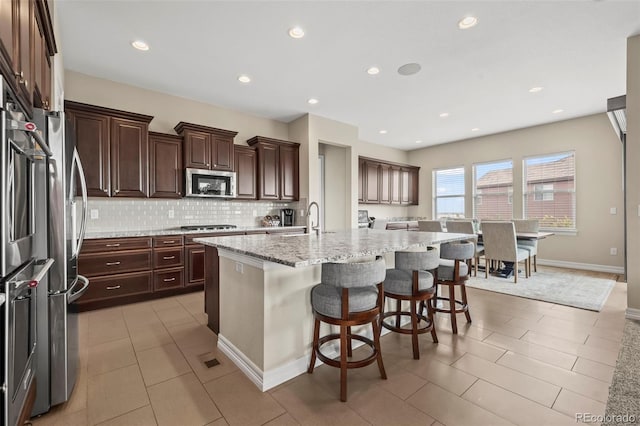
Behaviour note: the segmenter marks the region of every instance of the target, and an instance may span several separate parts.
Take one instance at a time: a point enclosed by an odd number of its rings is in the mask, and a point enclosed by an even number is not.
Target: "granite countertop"
[[[342,261],[354,258],[421,247],[464,239],[470,237],[465,234],[421,232],[393,231],[366,229],[353,229],[344,231],[323,233],[318,236],[314,233],[293,235],[289,236],[283,235],[256,235],[248,237],[238,237],[234,236],[214,238],[196,238],[195,242],[213,246],[233,252],[293,267],[302,267],[329,262]]]
[[[298,230],[306,228],[306,226],[292,226],[288,227],[274,226],[269,227],[247,226],[239,226],[236,228],[231,229],[207,230],[184,230],[180,228],[172,228],[155,230],[119,231],[86,232],[85,239],[113,238],[136,237],[161,236],[189,234],[199,234],[222,233],[237,232],[260,231],[278,230],[282,232],[287,232],[284,230]]]

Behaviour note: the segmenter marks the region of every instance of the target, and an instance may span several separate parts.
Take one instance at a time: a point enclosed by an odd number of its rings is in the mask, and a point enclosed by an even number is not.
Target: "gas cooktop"
[[[234,229],[238,227],[235,225],[221,224],[219,225],[197,225],[181,226],[181,229],[186,230],[213,230],[230,229]]]

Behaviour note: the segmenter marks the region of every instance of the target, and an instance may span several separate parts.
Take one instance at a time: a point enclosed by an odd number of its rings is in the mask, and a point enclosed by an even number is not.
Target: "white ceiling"
[[[79,72],[287,122],[307,112],[358,126],[362,140],[406,150],[606,111],[606,98],[626,93],[626,37],[640,33],[640,1],[370,1],[304,1],[286,2],[264,1],[85,1],[57,0],[56,9],[65,67]],[[400,76],[397,67],[409,62],[421,63],[422,71],[412,76]],[[470,30],[459,30],[456,23],[468,14],[478,16],[479,24]],[[135,51],[129,44],[140,37],[152,46],[148,52]],[[307,32],[303,39],[289,38],[288,29],[297,24]],[[369,76],[365,70],[374,64],[382,70],[378,76]],[[236,80],[239,74],[249,74],[253,82],[244,85]],[[528,89],[537,85],[545,89],[532,95]],[[318,105],[308,105],[307,98],[319,98]],[[445,120],[438,115],[445,111],[451,115]]]

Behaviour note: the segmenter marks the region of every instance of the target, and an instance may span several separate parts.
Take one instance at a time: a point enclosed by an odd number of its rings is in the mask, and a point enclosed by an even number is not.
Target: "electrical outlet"
[[[616,215],[617,213],[617,208],[615,207],[611,207],[610,210],[610,214],[612,215]]]
[[[169,218],[173,218],[175,217],[175,213],[173,209],[172,209],[168,211],[168,216]]]
[[[253,216],[256,217],[257,215],[257,210],[253,210]]]
[[[91,209],[90,212],[90,218],[94,220],[99,218],[99,210],[97,209]]]
[[[305,214],[305,213],[304,209],[300,209],[300,215],[302,218]],[[639,217],[640,215],[640,205],[639,207]]]
[[[617,248],[613,247],[614,248],[610,248],[610,255],[614,256],[617,255]]]
[[[239,262],[236,262],[235,267],[236,272],[243,274],[243,264]]]

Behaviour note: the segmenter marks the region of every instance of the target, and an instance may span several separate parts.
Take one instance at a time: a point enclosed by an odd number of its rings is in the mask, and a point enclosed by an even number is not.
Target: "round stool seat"
[[[323,315],[333,318],[341,318],[342,294],[341,288],[331,285],[322,283],[313,287],[311,291],[311,303],[314,310]],[[350,287],[348,299],[349,313],[361,312],[373,309],[377,306],[378,298],[378,292],[376,287]]]
[[[455,264],[455,260],[442,259],[438,268],[438,279],[443,280],[450,281],[454,279]],[[467,264],[463,262],[459,262],[458,267],[459,277],[463,278],[467,276],[469,272]]]
[[[413,275],[412,271],[397,269],[387,269],[386,276],[384,283],[384,290],[386,294],[390,294],[408,296],[412,295],[412,289]],[[418,291],[434,293],[436,288],[433,285],[433,275],[426,271],[419,271],[418,287]]]

